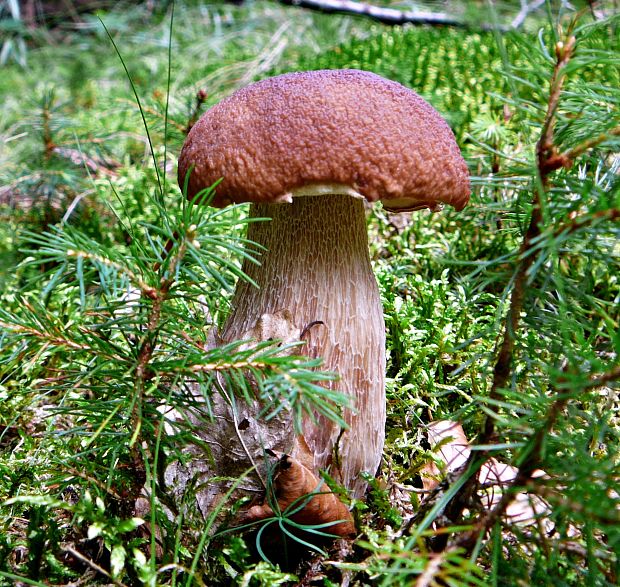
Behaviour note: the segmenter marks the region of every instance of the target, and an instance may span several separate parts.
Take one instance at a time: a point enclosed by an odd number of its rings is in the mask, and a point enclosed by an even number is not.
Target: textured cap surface
[[[371,73],[357,70],[325,70],[287,74],[263,80],[239,90],[206,112],[190,131],[179,158],[179,183],[182,187],[189,171],[188,197],[192,198],[201,190],[220,180],[213,203],[220,207],[232,202],[289,202],[292,196],[320,192],[358,194],[373,202],[382,199],[386,208],[397,211],[436,207],[442,202],[461,210],[468,202],[470,191],[468,171],[449,126],[431,106],[414,92],[401,85]]]

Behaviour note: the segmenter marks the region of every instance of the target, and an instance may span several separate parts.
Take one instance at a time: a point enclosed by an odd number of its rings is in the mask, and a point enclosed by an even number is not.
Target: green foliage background
[[[475,194],[464,212],[420,213],[404,223],[378,208],[369,213],[371,256],[383,299],[388,337],[388,437],[383,468],[366,505],[357,504],[362,534],[349,555],[322,557],[323,585],[338,584],[346,570],[356,584],[410,584],[435,568],[434,584],[482,584],[617,585],[619,552],[618,353],[620,346],[619,148],[620,58],[617,15],[598,21],[551,2],[522,32],[499,33],[419,27],[387,28],[364,19],[314,14],[256,1],[239,7],[190,3],[176,7],[170,36],[170,6],[158,3],[153,14],[140,5],[101,15],[127,64],[150,133],[148,139],[126,75],[105,32],[94,15],[84,15],[80,31],[39,31],[28,38],[27,65],[6,62],[0,77],[0,216],[0,582],[27,576],[31,584],[65,584],[86,573],[92,583],[283,585],[292,575],[251,557],[252,542],[231,534],[214,538],[193,509],[174,511],[158,473],[193,430],[163,431],[162,406],[192,407],[192,397],[175,387],[195,365],[205,368],[200,383],[207,398],[214,376],[208,365],[221,365],[241,396],[248,393],[236,364],[250,361],[268,401],[301,410],[325,404],[314,365],[297,356],[280,358],[269,345],[250,354],[235,346],[204,354],[209,328],[224,320],[243,254],[244,207],[225,212],[185,206],[174,180],[174,166],[199,88],[207,91],[206,107],[254,79],[293,70],[350,67],[374,71],[415,89],[448,119],[470,167]],[[471,549],[437,545],[436,528],[475,524],[484,514],[473,504],[457,518],[451,518],[449,489],[433,510],[420,505],[419,471],[430,458],[424,428],[430,421],[450,418],[461,422],[474,443],[491,417],[495,431],[485,451],[503,462],[543,469],[548,476],[529,489],[548,500],[550,512],[537,526],[496,521]],[[572,19],[577,48],[564,70],[566,79],[554,117],[553,143],[561,154],[594,140],[569,166],[542,178],[535,151],[546,121],[558,41],[565,42]],[[494,393],[494,369],[537,192],[540,196],[540,233],[524,257],[531,258],[508,383]],[[145,482],[155,497],[143,522],[134,511],[135,499]],[[475,17],[492,23],[496,14],[472,2]],[[150,346],[148,378],[135,374]],[[110,579],[76,556],[75,550],[106,571]],[[403,517],[417,514],[411,526],[398,530]],[[165,260],[161,252],[169,238],[175,243]],[[412,491],[406,499],[395,497],[399,486]],[[297,374],[291,387],[283,375]],[[157,309],[158,328],[149,329]],[[74,162],[86,156],[92,167]]]

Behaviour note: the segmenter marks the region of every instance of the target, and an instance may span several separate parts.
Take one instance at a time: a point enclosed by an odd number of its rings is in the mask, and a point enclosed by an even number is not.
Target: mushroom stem
[[[380,462],[384,439],[385,413],[385,333],[383,315],[378,289],[369,259],[366,221],[363,200],[341,195],[294,197],[292,204],[252,204],[251,217],[267,217],[273,220],[249,224],[248,238],[265,247],[260,266],[246,262],[243,269],[261,287],[257,288],[243,281],[238,284],[233,301],[233,312],[224,328],[223,337],[227,342],[237,339],[253,328],[262,315],[288,309],[296,326],[302,332],[310,323],[315,324],[305,332],[303,353],[310,357],[322,357],[324,370],[336,372],[340,379],[327,385],[354,398],[354,410],[346,410],[344,418],[349,428],[344,433],[334,424],[321,417],[315,422],[307,418],[303,426],[304,438],[314,457],[315,470],[332,465],[331,471],[357,498],[363,494],[367,483],[358,476],[362,470],[374,474]],[[336,441],[339,466],[332,460]]]

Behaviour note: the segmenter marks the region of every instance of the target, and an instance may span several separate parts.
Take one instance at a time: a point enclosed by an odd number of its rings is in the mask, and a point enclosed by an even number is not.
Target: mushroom
[[[353,398],[353,408],[343,415],[348,427],[344,432],[323,417],[307,418],[303,424],[303,438],[313,456],[315,469],[328,468],[356,498],[364,494],[366,483],[360,475],[363,470],[374,475],[380,463],[385,435],[385,330],[380,296],[369,258],[364,201],[381,201],[389,211],[438,210],[444,202],[459,210],[467,204],[470,192],[468,171],[449,126],[429,104],[406,87],[371,73],[357,70],[327,70],[286,74],[258,82],[239,90],[206,112],[188,134],[179,159],[179,185],[187,185],[188,199],[220,180],[212,204],[221,207],[233,202],[252,202],[249,215],[272,220],[250,223],[247,237],[265,248],[260,266],[245,262],[243,270],[259,287],[241,280],[234,295],[232,312],[221,333],[225,342],[236,340],[253,328],[261,316],[287,310],[305,342],[304,354],[323,359],[323,369],[338,373],[339,379],[329,385]]]

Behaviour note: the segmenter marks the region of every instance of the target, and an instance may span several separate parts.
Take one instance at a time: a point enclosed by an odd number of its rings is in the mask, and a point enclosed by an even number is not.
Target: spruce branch
[[[139,288],[143,295],[147,298],[152,300],[156,298],[157,294],[157,290],[148,284],[138,275],[126,266],[112,259],[84,250],[76,250],[69,247],[66,251],[67,258],[71,258],[87,260],[93,263],[93,265],[101,265],[107,267],[116,271],[120,274],[125,275],[135,286]]]
[[[158,340],[163,304],[168,299],[171,287],[174,283],[177,268],[186,254],[188,240],[193,241],[195,237],[196,225],[191,225],[179,244],[176,252],[169,260],[161,277],[159,287],[149,291],[143,290],[143,296],[151,301],[147,317],[146,331],[142,338],[137,355],[135,368],[136,380],[136,397],[134,401],[132,416],[134,427],[134,433],[130,443],[131,447],[139,440],[142,423],[142,409],[146,387],[153,375],[150,365]]]
[[[348,398],[344,395],[317,384],[321,381],[335,380],[335,375],[315,371],[321,361],[301,356],[289,354],[291,349],[298,345],[280,345],[271,341],[266,341],[244,350],[235,348],[236,344],[216,348],[209,352],[202,351],[199,355],[188,355],[183,362],[176,367],[170,366],[178,376],[195,377],[199,375],[215,374],[215,381],[221,388],[230,389],[235,388],[236,394],[240,395],[250,402],[256,396],[264,406],[262,414],[268,420],[275,417],[282,409],[290,409],[294,415],[293,425],[300,428],[302,414],[316,412],[336,422],[339,426],[346,427],[339,409],[348,405]]]
[[[50,231],[40,234],[24,230],[24,235],[32,247],[22,251],[32,255],[32,259],[25,261],[24,266],[46,263],[60,265],[61,270],[65,272],[68,261],[74,261],[77,267],[87,261],[93,265],[97,270],[109,270],[125,277],[149,299],[153,299],[156,294],[155,288],[148,284],[143,277],[130,268],[124,263],[126,259],[120,251],[113,249],[106,249],[99,243],[70,227],[66,226],[62,228],[51,227]],[[51,278],[53,283],[55,278]]]
[[[620,512],[615,510],[604,512],[596,511],[580,502],[573,500],[567,500],[564,496],[560,496],[556,487],[549,487],[544,484],[544,479],[531,479],[525,485],[523,489],[531,493],[535,493],[549,502],[561,498],[563,507],[574,513],[585,515],[601,524],[612,526],[616,526],[620,525]]]
[[[608,208],[610,209],[603,210],[593,213],[588,214],[588,213],[572,217],[569,221],[561,225],[553,230],[554,236],[558,237],[564,235],[568,235],[593,225],[599,222],[606,221],[616,222],[620,220],[620,208]]]
[[[193,365],[189,367],[190,371],[194,373],[215,372],[224,371],[247,370],[252,369],[263,370],[269,367],[268,363],[260,360],[244,360],[240,361],[222,362]]]
[[[561,92],[565,79],[565,69],[573,53],[576,41],[575,36],[569,36],[565,41],[556,43],[556,61],[551,81],[547,108],[539,140],[536,147],[538,182],[533,191],[531,219],[519,250],[519,261],[514,275],[512,293],[503,331],[503,338],[499,348],[494,368],[492,385],[489,395],[489,400],[499,400],[501,396],[500,390],[504,388],[510,376],[514,354],[514,348],[526,296],[528,272],[536,258],[534,247],[543,230],[542,199],[549,187],[549,174],[556,168],[550,162],[558,158],[553,135],[554,125]],[[494,434],[494,422],[492,417],[487,416],[482,435],[479,440],[479,444],[489,444]]]
[[[475,524],[473,529],[460,535],[452,546],[465,549],[471,551],[480,535],[490,530],[504,515],[508,507],[514,499],[516,494],[525,490],[541,494],[550,494],[539,487],[540,481],[535,481],[532,476],[536,469],[540,467],[543,460],[543,451],[547,436],[556,424],[558,419],[566,407],[572,395],[570,391],[576,387],[574,373],[570,378],[566,372],[559,378],[555,391],[556,397],[550,406],[545,419],[538,427],[527,445],[519,455],[520,464],[517,469],[517,473],[510,486],[505,489],[499,502],[479,520]],[[600,373],[585,375],[577,384],[580,391],[591,390],[616,380],[620,379],[620,364],[604,373]],[[618,524],[618,518],[604,520],[614,524]],[[583,507],[577,504],[573,507]]]
[[[558,155],[557,160],[562,163],[560,166],[565,167],[570,166],[574,160],[588,150],[606,142],[613,137],[617,137],[620,136],[620,126],[615,127],[610,129],[571,148]]]
[[[575,157],[615,135],[615,130],[595,138],[563,153],[559,152],[555,142],[554,131],[561,94],[565,83],[566,69],[574,53],[576,39],[571,33],[572,25],[563,41],[557,41],[555,48],[555,63],[550,83],[546,110],[536,147],[536,180],[532,194],[530,220],[519,249],[518,259],[513,278],[508,310],[504,320],[503,333],[498,346],[489,398],[490,402],[498,403],[512,373],[515,351],[515,345],[519,332],[528,289],[528,275],[541,253],[538,243],[544,232],[544,205],[550,188],[550,174],[561,167],[570,167]],[[480,519],[472,530],[461,535],[453,544],[460,548],[473,549],[481,533],[485,533],[502,517],[517,491],[522,489],[531,479],[532,474],[539,465],[545,440],[567,403],[570,395],[558,393],[550,406],[544,423],[538,427],[520,457],[521,462],[514,480],[497,505]],[[477,477],[474,473],[465,483],[462,489],[450,500],[445,509],[450,520],[460,520],[465,509],[469,506],[477,486]],[[602,219],[614,220],[619,216],[616,208],[572,220],[570,224],[554,229],[555,235],[571,232]],[[495,424],[493,415],[488,415],[477,441],[480,446],[492,444],[495,434]],[[488,458],[488,451],[475,451],[458,474],[460,476]],[[608,373],[592,379],[584,385],[584,389],[618,377],[618,367]]]
[[[15,334],[36,339],[42,342],[46,345],[51,345],[55,347],[66,347],[75,350],[87,350],[90,348],[87,345],[79,344],[74,341],[62,336],[57,333],[47,332],[22,324],[20,324],[15,321],[8,322],[0,319],[0,327]]]
[[[27,341],[26,346],[32,343],[42,345],[29,348],[30,354],[35,355],[46,349],[58,349],[65,348],[77,352],[94,353],[95,349],[90,343],[88,330],[81,327],[71,333],[68,332],[65,324],[59,321],[57,317],[40,303],[32,303],[28,300],[21,298],[22,311],[19,316],[0,308],[0,328],[13,335],[15,341]],[[123,362],[123,357],[97,346],[96,351],[99,356],[113,362]]]

